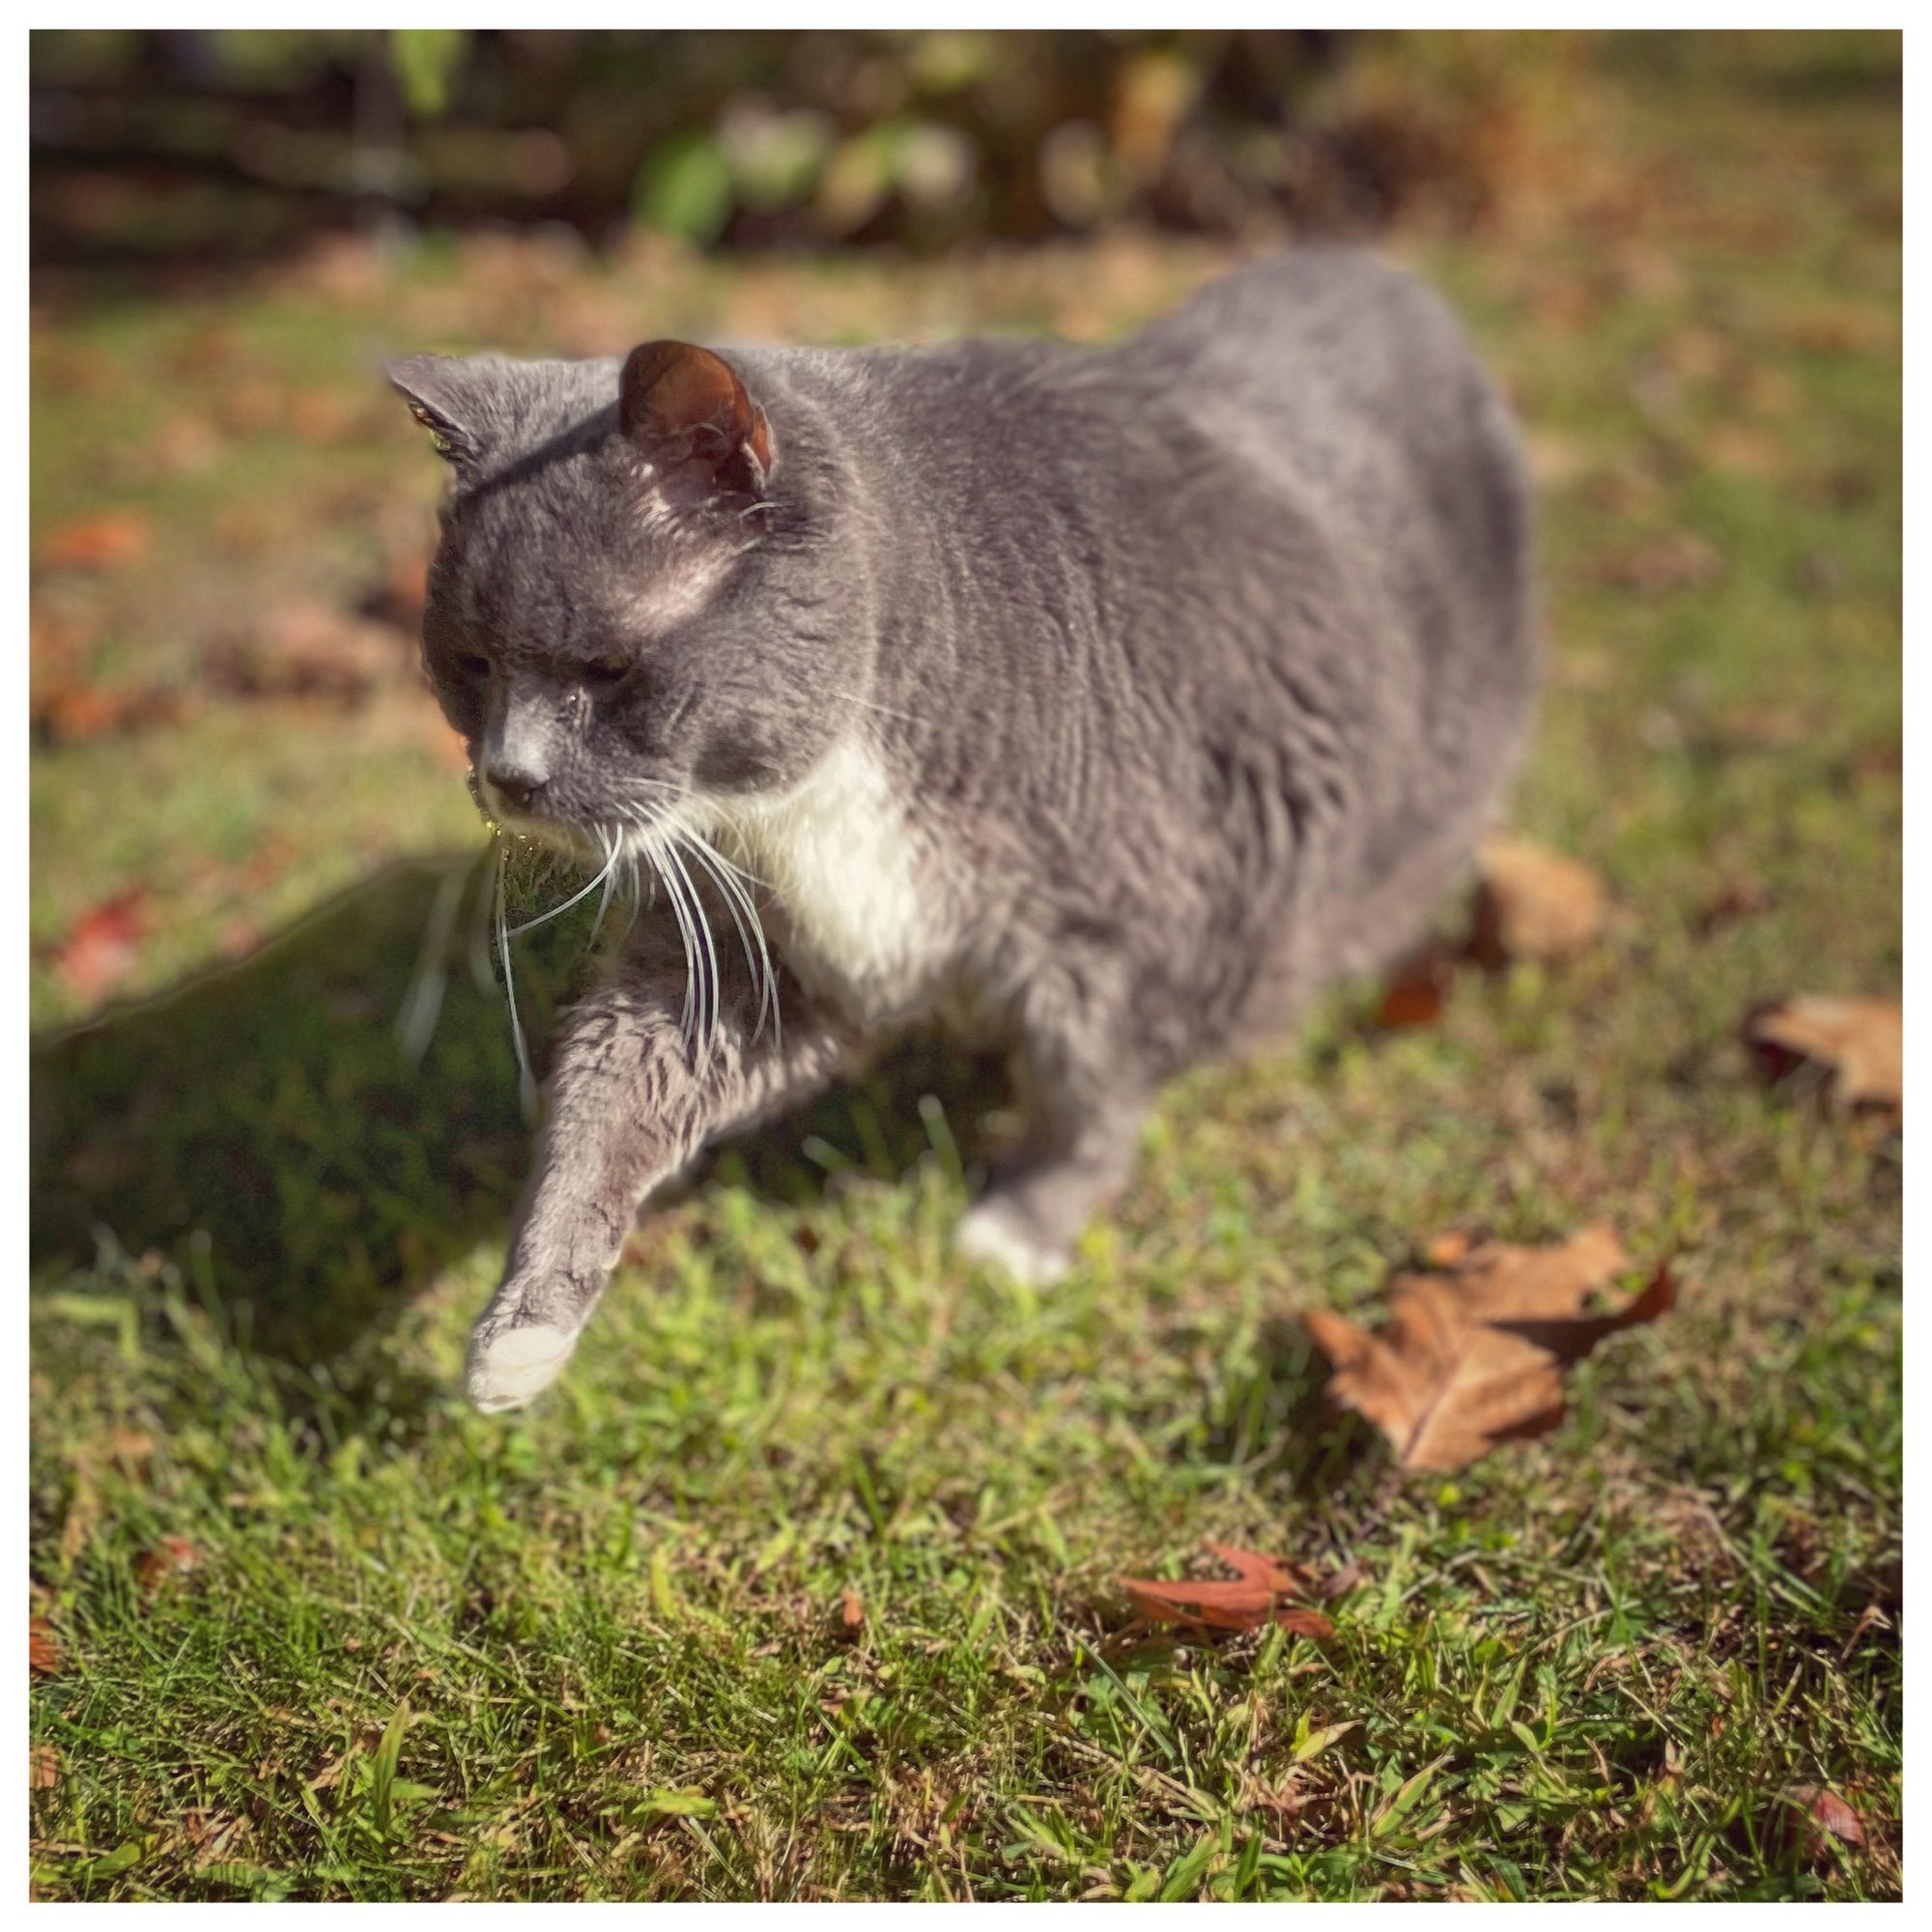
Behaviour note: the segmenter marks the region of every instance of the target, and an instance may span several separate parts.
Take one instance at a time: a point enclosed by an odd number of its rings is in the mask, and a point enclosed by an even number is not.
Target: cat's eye
[[[610,687],[621,682],[629,673],[631,667],[627,660],[613,657],[591,660],[582,667],[582,674],[585,684],[594,687]]]
[[[492,668],[489,659],[477,653],[462,653],[455,660],[456,669],[466,680],[480,680],[488,676]]]

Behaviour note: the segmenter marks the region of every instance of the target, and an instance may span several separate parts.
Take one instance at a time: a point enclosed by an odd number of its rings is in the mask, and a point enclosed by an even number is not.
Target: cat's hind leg
[[[1034,1029],[1023,1046],[1018,1070],[1025,1127],[1015,1149],[996,1167],[980,1199],[961,1217],[954,1245],[963,1256],[998,1265],[1018,1279],[1035,1284],[1054,1281],[1070,1265],[1073,1245],[1085,1226],[1119,1195],[1132,1175],[1152,1088],[1106,1049],[1106,1030],[1091,1023],[1044,1037]]]

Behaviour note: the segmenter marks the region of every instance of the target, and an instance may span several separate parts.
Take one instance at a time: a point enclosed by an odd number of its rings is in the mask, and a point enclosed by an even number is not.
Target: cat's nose
[[[493,764],[486,773],[490,785],[495,793],[509,810],[520,811],[530,811],[548,781],[539,775],[505,764]]]

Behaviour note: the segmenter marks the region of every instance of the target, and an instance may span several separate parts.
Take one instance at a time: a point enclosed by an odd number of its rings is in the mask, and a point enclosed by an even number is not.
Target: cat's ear
[[[385,373],[389,383],[402,396],[415,420],[430,431],[433,447],[444,460],[460,465],[474,459],[480,448],[484,412],[470,364],[464,358],[420,354],[390,363]]]
[[[639,345],[627,357],[620,376],[619,421],[622,434],[660,475],[696,486],[708,494],[717,490],[761,496],[774,464],[769,421],[730,364],[711,351],[688,343],[661,340]]]

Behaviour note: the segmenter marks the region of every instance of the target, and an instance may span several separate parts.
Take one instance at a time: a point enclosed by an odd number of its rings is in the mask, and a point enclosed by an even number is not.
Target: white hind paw
[[[1031,1231],[1008,1204],[991,1198],[971,1208],[957,1224],[954,1239],[957,1252],[969,1260],[996,1265],[1017,1281],[1028,1286],[1045,1286],[1063,1277],[1072,1261],[1066,1249],[1047,1243]]]
[[[507,1328],[472,1344],[467,1374],[467,1391],[471,1404],[487,1413],[524,1406],[554,1382],[574,1351],[577,1336],[541,1323]]]

